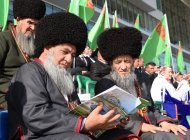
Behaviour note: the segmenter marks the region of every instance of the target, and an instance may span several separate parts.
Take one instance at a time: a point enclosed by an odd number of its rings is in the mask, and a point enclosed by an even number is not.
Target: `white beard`
[[[71,74],[65,69],[64,68],[60,68],[59,66],[54,64],[53,62],[53,58],[52,55],[48,54],[47,57],[47,58],[44,62],[44,67],[47,72],[53,80],[57,86],[61,93],[64,97],[68,95],[71,95],[73,93],[74,89],[74,83],[73,83]]]
[[[30,56],[31,58],[34,54],[35,49],[34,40],[34,36],[30,36],[28,37],[24,36],[24,35],[21,31],[17,31],[16,36],[16,40],[18,44],[18,45],[22,50],[24,52]]]
[[[131,94],[132,94],[137,97],[137,94],[136,89],[134,83],[135,78],[136,80],[136,75],[133,73],[130,74],[130,75],[123,77],[119,76],[115,71],[112,71],[110,74],[114,81],[118,86]]]

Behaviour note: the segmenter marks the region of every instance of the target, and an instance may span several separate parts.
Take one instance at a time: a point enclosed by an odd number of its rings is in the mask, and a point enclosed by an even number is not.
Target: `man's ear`
[[[51,53],[49,54],[53,54],[53,50],[52,47],[46,46],[48,47],[44,47],[44,53],[46,54]]]
[[[45,47],[44,50],[45,53],[48,53],[50,48],[49,47]]]
[[[19,17],[17,17],[16,20],[18,22],[22,19]]]
[[[17,26],[19,24],[22,19],[23,18],[17,17],[16,20]]]

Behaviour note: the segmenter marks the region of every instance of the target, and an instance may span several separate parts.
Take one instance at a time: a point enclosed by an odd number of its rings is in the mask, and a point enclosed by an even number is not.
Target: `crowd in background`
[[[33,1],[29,0],[14,0],[13,5],[14,17],[17,21],[17,25],[11,26],[9,30],[0,33],[0,93],[2,96],[1,101],[3,101],[0,108],[8,109],[8,117],[9,135],[10,139],[36,139],[40,140],[49,139],[66,139],[88,140],[95,139],[100,140],[104,139],[119,140],[128,139],[133,140],[137,140],[141,138],[145,140],[177,139],[181,138],[190,139],[189,124],[187,123],[186,116],[190,115],[189,107],[190,105],[190,74],[183,74],[173,71],[169,66],[157,66],[153,61],[144,65],[143,58],[139,57],[142,47],[142,35],[140,31],[132,27],[124,27],[107,29],[99,35],[97,42],[98,48],[93,52],[87,44],[87,28],[83,20],[75,15],[67,12],[58,12],[44,17],[45,13],[45,3],[40,0]],[[79,88],[76,81],[76,75],[81,75],[86,76],[97,82],[95,86],[95,96],[114,85],[118,86],[136,97],[141,97],[149,101],[148,106],[140,109],[122,119],[121,114],[117,114],[115,108],[111,109],[105,114],[101,114],[104,105],[100,102],[95,109],[86,116],[77,115],[72,113],[71,110],[81,103],[78,94]],[[161,104],[170,103],[178,106],[177,111],[181,117],[181,122],[177,122],[168,115],[168,111],[164,116],[156,105],[157,101]],[[93,132],[98,130],[106,131],[98,138],[94,138]],[[183,123],[184,116],[186,123]]]

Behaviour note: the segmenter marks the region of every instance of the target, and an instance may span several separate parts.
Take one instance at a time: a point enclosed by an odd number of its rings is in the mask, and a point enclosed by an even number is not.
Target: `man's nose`
[[[122,63],[121,65],[121,69],[123,70],[127,70],[125,69],[127,68],[125,63]]]
[[[70,54],[69,54],[67,55],[66,55],[65,59],[69,65],[72,61],[73,59],[73,56]]]
[[[30,27],[31,30],[34,31],[36,26],[37,25],[31,24]]]

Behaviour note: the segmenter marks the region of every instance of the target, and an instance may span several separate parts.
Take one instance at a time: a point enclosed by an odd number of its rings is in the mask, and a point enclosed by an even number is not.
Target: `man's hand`
[[[103,108],[103,103],[99,103],[99,104],[89,115],[86,119],[86,120],[83,131],[87,131],[85,132],[96,130],[106,130],[111,129],[116,127],[119,122],[116,122],[116,120],[118,120],[121,116],[120,114],[114,115],[116,113],[116,109],[113,109],[106,113],[107,114],[101,115],[100,113]]]
[[[82,73],[81,71],[82,75],[87,74],[89,72],[87,71],[82,71]]]
[[[164,131],[164,129],[160,127],[157,127],[157,126],[145,123],[143,123],[142,126],[141,131],[144,132],[149,132],[156,133],[156,131]]]
[[[128,122],[129,122],[130,118],[128,117],[124,117],[126,118],[121,119],[119,125],[118,123],[117,128],[124,129]]]
[[[187,128],[181,125],[172,124],[167,122],[161,122],[160,125],[164,130],[164,131],[168,132],[172,131],[175,135],[178,135],[178,131],[179,132],[184,135],[186,135],[186,133],[184,132],[188,131]]]

